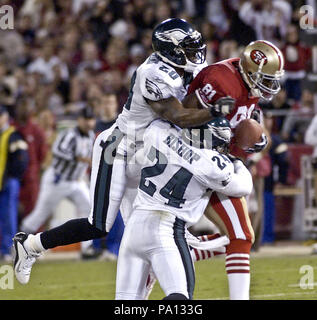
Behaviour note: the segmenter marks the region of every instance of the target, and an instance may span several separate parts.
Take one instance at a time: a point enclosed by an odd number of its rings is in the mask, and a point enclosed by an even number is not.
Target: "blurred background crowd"
[[[295,185],[299,175],[291,161],[289,151],[304,143],[306,129],[314,115],[314,91],[304,82],[312,68],[312,45],[302,40],[304,31],[299,28],[300,7],[308,3],[316,8],[316,1],[312,0],[227,0],[171,0],[167,1],[137,0],[0,0],[0,5],[10,4],[14,9],[14,30],[0,30],[0,103],[9,111],[10,121],[28,145],[29,160],[27,169],[21,179],[18,206],[18,222],[32,211],[37,200],[41,173],[50,163],[51,158],[50,149],[59,129],[66,126],[75,119],[78,111],[87,103],[93,108],[97,118],[96,133],[108,128],[120,113],[128,95],[130,79],[134,71],[152,51],[151,38],[153,27],[158,23],[170,17],[179,17],[191,22],[200,30],[207,44],[207,60],[209,64],[239,55],[244,46],[254,39],[265,39],[271,41],[281,48],[284,54],[286,74],[281,92],[269,103],[261,102],[267,126],[272,135],[272,142],[269,151],[253,161],[252,171],[258,182],[254,184],[259,191],[250,201],[250,211],[267,213],[267,221],[254,219],[254,225],[260,224],[260,241],[271,242],[276,239],[276,218],[273,210],[276,205],[274,191],[276,187]],[[287,222],[292,218],[282,218]]]

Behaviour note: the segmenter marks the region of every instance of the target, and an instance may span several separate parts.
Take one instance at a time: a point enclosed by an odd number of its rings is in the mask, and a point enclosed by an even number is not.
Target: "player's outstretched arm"
[[[166,99],[155,101],[147,100],[147,101],[155,112],[163,118],[173,123],[182,128],[197,126],[202,125],[211,120],[213,117],[209,109],[203,109],[189,108],[185,109],[182,104],[176,97],[171,97]]]
[[[208,108],[202,109],[198,109],[199,102],[194,99],[187,100],[185,109],[184,105],[178,99],[174,97],[168,98],[157,101],[147,100],[152,109],[163,118],[173,123],[182,128],[199,126],[204,124],[211,120],[214,116],[225,115],[230,112],[231,108],[233,108],[235,102],[234,99],[227,97],[219,99],[216,103]],[[189,103],[193,104],[189,107]]]

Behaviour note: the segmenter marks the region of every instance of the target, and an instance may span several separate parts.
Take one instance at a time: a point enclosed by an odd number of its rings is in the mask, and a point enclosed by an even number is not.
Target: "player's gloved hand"
[[[218,99],[210,108],[210,111],[213,117],[225,116],[229,114],[233,109],[235,105],[235,99],[229,96],[225,97],[223,97]]]
[[[267,136],[263,133],[262,132],[261,141],[257,143],[252,147],[247,149],[246,152],[249,153],[256,153],[260,152],[267,146],[268,142]]]

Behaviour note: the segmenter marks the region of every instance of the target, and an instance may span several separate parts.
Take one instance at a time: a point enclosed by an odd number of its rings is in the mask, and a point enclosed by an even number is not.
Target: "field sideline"
[[[48,300],[52,299],[71,300],[83,299],[106,300],[114,299],[116,267],[116,262],[68,260],[45,260],[35,263],[30,282],[27,286],[20,285],[15,279],[13,290],[0,290],[0,300]],[[290,300],[294,299],[317,300],[317,255],[297,255],[287,253],[283,255],[274,253],[269,255],[264,253],[251,255],[251,299],[268,300]],[[193,299],[228,299],[227,280],[224,267],[224,258],[217,258],[212,260],[195,263],[196,273],[196,285]],[[314,271],[313,289],[300,289],[299,283],[302,275],[299,268],[304,265],[311,265]],[[156,285],[149,299],[161,299],[164,295],[160,287]]]

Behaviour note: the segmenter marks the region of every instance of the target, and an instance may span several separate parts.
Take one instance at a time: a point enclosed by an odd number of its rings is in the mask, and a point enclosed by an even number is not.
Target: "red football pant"
[[[249,215],[245,198],[239,198],[229,197],[220,193],[214,192],[206,209],[205,214],[219,229],[221,233],[227,235],[231,243],[227,247],[227,255],[234,253],[245,253],[249,254],[252,244],[254,241],[254,234]]]
[[[210,202],[205,212],[206,216],[220,229],[221,233],[226,234],[231,242],[226,249],[226,269],[229,285],[229,294],[231,300],[249,300],[250,280],[250,252],[252,244],[254,241],[254,234],[248,212],[246,201],[244,198],[235,198],[226,196],[220,193],[213,193],[210,199]]]

